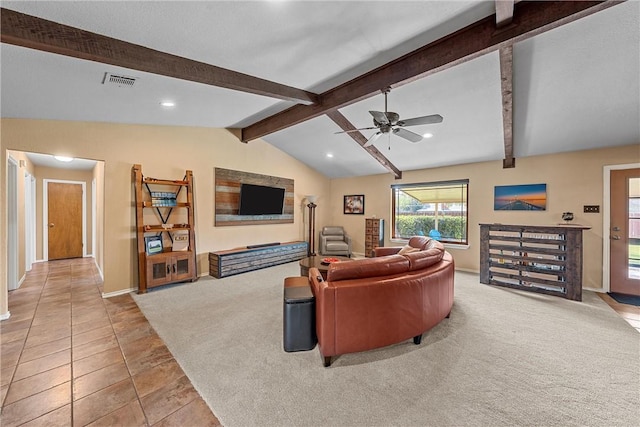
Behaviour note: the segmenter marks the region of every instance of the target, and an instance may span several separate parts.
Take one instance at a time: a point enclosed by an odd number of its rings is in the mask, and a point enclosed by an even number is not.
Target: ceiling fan
[[[441,115],[437,114],[401,120],[399,114],[395,112],[388,111],[387,106],[387,96],[391,88],[387,87],[381,91],[385,97],[385,112],[375,111],[368,111],[373,117],[374,126],[335,133],[346,133],[364,130],[370,130],[377,129],[378,131],[368,139],[364,147],[371,146],[378,138],[384,134],[394,134],[414,143],[419,142],[424,138],[420,135],[404,128],[410,126],[442,123],[443,119]]]

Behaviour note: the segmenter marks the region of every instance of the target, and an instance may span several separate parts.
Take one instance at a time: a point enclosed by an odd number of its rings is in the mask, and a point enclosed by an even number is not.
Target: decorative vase
[[[569,224],[574,218],[574,216],[572,212],[563,212],[562,215],[562,220],[566,223],[564,224]]]

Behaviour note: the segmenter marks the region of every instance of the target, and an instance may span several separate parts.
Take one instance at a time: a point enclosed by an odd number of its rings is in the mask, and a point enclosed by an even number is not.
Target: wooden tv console
[[[220,278],[255,270],[302,259],[307,256],[308,243],[303,241],[296,241],[279,244],[259,245],[209,253],[210,275],[216,278]]]

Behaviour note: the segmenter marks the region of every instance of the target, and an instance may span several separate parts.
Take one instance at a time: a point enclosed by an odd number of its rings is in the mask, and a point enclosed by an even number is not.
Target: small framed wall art
[[[365,204],[364,195],[344,195],[344,214],[359,214],[364,215],[365,209]]]

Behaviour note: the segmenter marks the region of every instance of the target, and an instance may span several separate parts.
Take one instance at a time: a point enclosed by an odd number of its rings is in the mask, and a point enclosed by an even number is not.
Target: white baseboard
[[[456,267],[455,270],[458,271],[470,273],[477,274],[479,274],[479,271],[473,269],[463,268]]]
[[[9,319],[11,314],[10,313],[8,310],[6,313],[2,314],[0,314],[0,321]]]
[[[91,257],[94,259],[94,263],[98,271],[102,282],[104,282],[104,277],[103,273],[96,260],[95,257]]]
[[[102,298],[104,299],[122,295],[134,292],[136,292],[136,288],[128,288],[130,289],[126,289],[107,293],[102,292]]]

